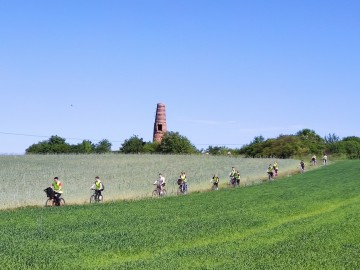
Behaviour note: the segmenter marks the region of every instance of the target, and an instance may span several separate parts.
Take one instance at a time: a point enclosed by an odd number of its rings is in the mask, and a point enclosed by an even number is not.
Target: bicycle
[[[104,198],[103,199],[103,195],[101,195],[97,192],[96,192],[97,190],[96,189],[92,189],[90,190],[94,190],[94,192],[90,197],[90,203],[95,203],[102,202]]]
[[[238,184],[237,179],[235,178],[231,178],[229,183],[231,186],[231,187],[235,188]]]
[[[59,202],[58,203],[56,202],[55,193],[49,186],[48,188],[44,189],[44,191],[47,195],[48,198],[45,203],[45,207],[56,206],[64,206],[65,204],[65,200],[63,198],[59,198]]]
[[[167,193],[166,189],[163,186],[162,190],[159,186],[155,186],[157,187],[153,190],[152,195],[154,197],[162,197],[166,195]]]
[[[218,183],[219,182],[213,182],[213,180],[212,180],[209,182],[213,184],[212,185],[211,190],[219,190]]]
[[[184,189],[183,187],[183,184],[180,184],[178,189],[177,190],[177,195],[186,195],[188,191],[187,190],[187,184]]]

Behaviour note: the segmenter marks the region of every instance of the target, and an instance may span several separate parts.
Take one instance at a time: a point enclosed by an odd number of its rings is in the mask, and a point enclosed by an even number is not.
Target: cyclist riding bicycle
[[[154,185],[156,185],[158,190],[159,190],[159,194],[162,195],[165,184],[165,178],[160,172],[159,174],[159,179],[154,182]]]
[[[232,169],[230,173],[229,172],[230,182],[229,184],[231,185],[234,184],[236,180],[235,179],[236,170],[235,167],[232,167]]]
[[[60,197],[63,192],[62,187],[62,183],[63,182],[59,181],[58,177],[54,177],[54,180],[51,186],[52,189],[54,193],[54,197],[55,203],[56,205],[60,205]]]
[[[94,183],[90,189],[93,190],[95,190],[95,195],[96,193],[97,198],[101,198],[99,197],[102,196],[101,191],[103,191],[104,190],[103,185],[99,178],[99,176],[97,176],[95,177],[95,181]]]
[[[213,188],[214,190],[218,190],[219,178],[215,173],[210,181],[212,184],[213,182]]]
[[[278,172],[279,168],[278,170],[278,164],[276,160],[273,165],[274,176],[278,176]]]
[[[273,180],[273,168],[272,164],[269,164],[269,166],[267,170],[268,178],[268,180]]]
[[[240,183],[240,177],[241,179],[240,173],[237,169],[234,175],[235,181],[236,181],[236,185],[238,185],[239,187]]]
[[[186,192],[187,190],[187,180],[186,175],[184,171],[182,171],[179,177],[177,182],[179,186],[180,189],[181,187],[182,192]]]

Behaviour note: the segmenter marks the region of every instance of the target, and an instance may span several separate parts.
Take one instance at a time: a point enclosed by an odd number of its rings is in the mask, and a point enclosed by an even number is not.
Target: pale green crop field
[[[185,171],[188,179],[189,192],[208,190],[211,186],[209,181],[215,172],[220,178],[220,186],[227,186],[229,173],[233,165],[241,172],[241,186],[256,184],[267,178],[266,171],[269,163],[273,163],[275,159],[254,159],[220,156],[196,155],[133,155],[107,154],[105,155],[36,155],[14,156],[0,156],[0,209],[27,206],[40,206],[45,204],[46,196],[43,190],[51,184],[53,178],[57,175],[63,183],[64,192],[63,197],[68,204],[88,203],[91,193],[90,188],[97,174],[105,185],[104,197],[106,201],[113,200],[136,199],[152,196],[153,182],[157,179],[159,171],[165,176],[167,184],[166,188],[169,195],[175,195],[177,190],[176,180],[181,171]],[[278,160],[281,175],[289,175],[296,171],[299,160],[286,159],[288,160]]]

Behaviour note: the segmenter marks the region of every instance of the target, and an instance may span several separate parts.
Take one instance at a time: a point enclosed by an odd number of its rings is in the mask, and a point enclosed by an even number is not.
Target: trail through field
[[[160,172],[166,177],[166,188],[168,195],[175,195],[178,188],[176,181],[181,171],[185,171],[188,179],[189,192],[210,190],[211,186],[210,180],[215,173],[220,177],[220,187],[226,187],[229,180],[229,173],[234,166],[240,171],[241,177],[240,186],[250,185],[259,183],[267,177],[266,172],[269,163],[273,163],[276,159],[252,159],[218,156],[184,155],[120,155],[110,154],[108,155],[37,155],[15,156],[0,156],[0,175],[1,183],[0,209],[33,205],[40,206],[46,202],[46,196],[43,190],[51,185],[52,179],[57,175],[62,182],[64,191],[63,196],[67,204],[77,204],[88,203],[91,193],[90,188],[94,181],[95,176],[99,176],[107,189],[103,192],[105,201],[132,199],[138,199],[150,196],[154,188],[153,184]],[[280,176],[288,175],[297,171],[298,160],[287,159],[289,160],[278,160],[280,171]]]

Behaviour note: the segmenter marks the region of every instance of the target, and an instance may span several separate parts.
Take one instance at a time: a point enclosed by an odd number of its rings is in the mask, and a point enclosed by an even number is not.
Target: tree
[[[143,153],[144,151],[144,147],[145,143],[141,137],[140,139],[137,135],[133,135],[130,139],[125,140],[120,149],[120,152],[125,153]]]
[[[56,135],[54,135],[50,137],[48,141],[49,144],[52,145],[57,145],[66,144],[65,139],[60,137]]]
[[[48,142],[49,141],[43,141],[36,144],[34,144],[30,146],[25,150],[26,154],[45,154],[50,152],[50,146]]]
[[[70,149],[70,145],[65,142],[65,139],[60,137],[56,135],[52,135],[48,140],[39,142],[39,143],[31,145],[30,147],[26,149],[26,153],[29,154],[52,154],[69,153],[71,148]]]
[[[206,150],[206,152],[212,155],[226,155],[228,153],[229,149],[224,146],[209,146]]]
[[[95,145],[89,140],[84,140],[80,143],[75,145],[71,145],[66,143],[64,138],[60,137],[56,135],[55,136],[51,136],[48,140],[40,142],[36,144],[31,145],[30,147],[26,149],[26,154],[49,154],[72,153],[80,154],[101,153],[106,153],[111,151],[111,143],[105,139],[101,141]]]
[[[316,134],[314,130],[306,129],[304,129],[297,132],[296,135],[297,136],[301,139],[304,146],[308,148],[308,150],[309,150],[307,154],[321,154],[324,152],[325,146],[325,140],[317,134]]]
[[[324,139],[322,138],[317,134],[316,134],[314,130],[306,129],[302,129],[296,133],[296,137],[297,136],[304,140],[315,143],[318,142],[324,142]]]
[[[339,142],[341,146],[342,151],[346,153],[346,157],[350,159],[359,159],[360,157],[360,138],[354,139],[356,137],[352,137],[353,138],[349,139],[350,137],[347,137],[346,140]]]
[[[196,147],[193,145],[191,143],[186,137],[181,135],[177,132],[166,132],[163,137],[160,146],[160,151],[163,153],[184,154],[189,154],[196,153],[197,151]]]
[[[360,143],[360,138],[355,136],[347,136],[349,137],[344,137],[342,141],[353,141],[359,143]]]
[[[148,153],[152,154],[160,151],[159,146],[161,145],[157,142],[149,142],[145,143],[145,144],[143,148],[144,153]]]
[[[94,146],[91,141],[87,140],[83,140],[83,141],[79,146],[79,153],[89,154],[93,152],[95,147]]]
[[[51,136],[49,140],[48,139],[49,147],[49,153],[59,154],[64,153],[69,153],[70,149],[70,145],[65,142],[66,140],[56,135],[55,136]]]
[[[263,136],[262,135],[254,137],[253,142],[252,140],[251,144],[263,143],[265,140]]]
[[[98,153],[107,153],[111,152],[111,148],[112,144],[106,139],[104,139],[99,142],[99,143],[95,145],[95,152]]]
[[[330,133],[324,137],[325,142],[328,144],[330,144],[335,143],[340,141],[339,136],[338,137],[335,133],[331,134]]]

